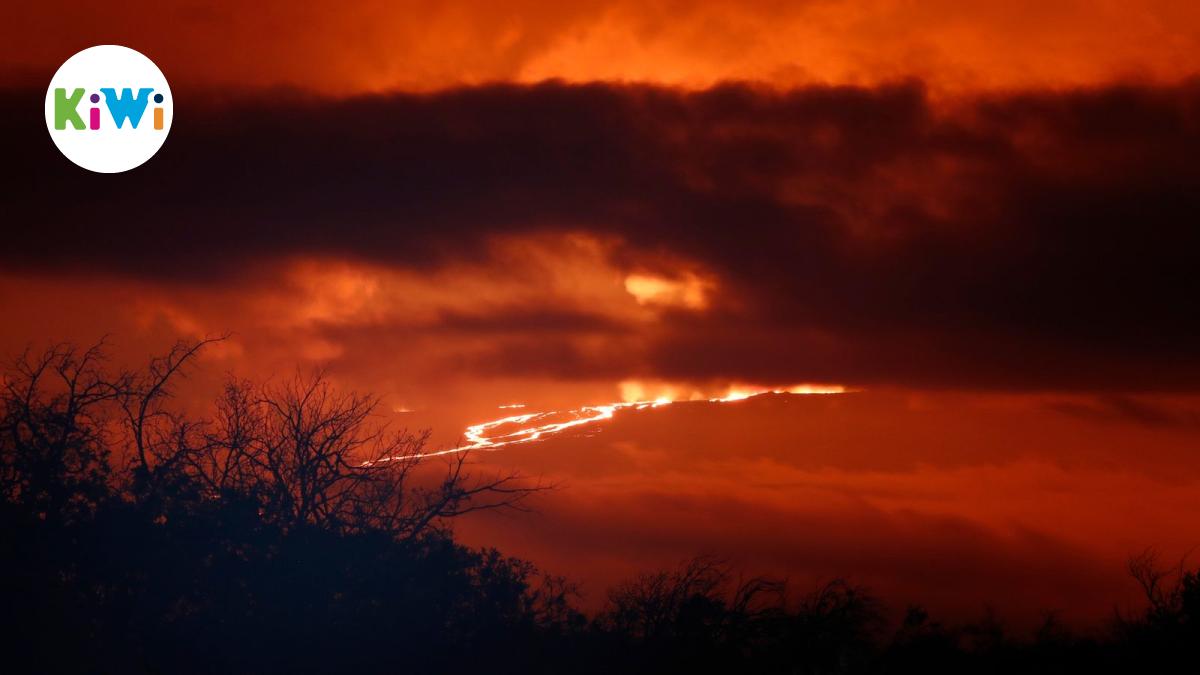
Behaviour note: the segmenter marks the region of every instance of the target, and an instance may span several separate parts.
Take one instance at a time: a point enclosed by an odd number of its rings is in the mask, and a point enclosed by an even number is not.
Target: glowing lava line
[[[562,411],[535,412],[509,416],[470,426],[464,431],[465,443],[454,448],[427,453],[425,457],[473,451],[493,451],[508,446],[533,442],[572,428],[595,424],[612,418],[617,410],[626,409],[639,410],[664,406],[678,402],[705,401],[712,403],[724,403],[738,401],[765,394],[840,394],[848,391],[845,387],[834,385],[799,385],[786,389],[731,389],[725,396],[714,398],[697,398],[674,400],[665,397],[652,400],[630,401],[588,406]],[[516,405],[507,405],[500,408],[512,408]],[[516,427],[510,430],[504,430],[508,427]]]

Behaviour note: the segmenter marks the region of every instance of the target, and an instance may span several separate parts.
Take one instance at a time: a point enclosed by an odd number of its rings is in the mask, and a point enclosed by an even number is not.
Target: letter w
[[[116,95],[114,88],[100,88],[105,95],[106,103],[118,129],[122,128],[124,120],[129,118],[132,128],[136,129],[149,101],[149,95],[153,88],[140,88],[136,97],[133,96],[131,88],[124,88],[120,97]]]

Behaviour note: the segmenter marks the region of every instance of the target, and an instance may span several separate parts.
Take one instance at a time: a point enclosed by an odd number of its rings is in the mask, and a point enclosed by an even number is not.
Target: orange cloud
[[[714,285],[712,281],[703,279],[693,274],[689,273],[678,279],[645,274],[631,274],[625,278],[624,287],[642,305],[677,306],[694,310],[704,309],[707,305],[707,295]]]
[[[701,88],[724,79],[755,80],[785,86],[816,83],[865,84],[917,76],[940,90],[1086,85],[1118,79],[1176,80],[1196,73],[1200,51],[1200,8],[1185,0],[1154,0],[1136,3],[1099,3],[1082,0],[988,0],[980,2],[874,0],[781,2],[588,0],[579,2],[453,0],[445,3],[355,1],[340,3],[300,3],[273,0],[249,4],[67,3],[48,8],[32,2],[10,8],[1,34],[0,61],[11,69],[51,69],[80,48],[101,42],[128,44],[152,56],[174,82],[240,86],[284,85],[335,93],[391,89],[426,90],[491,81],[588,80],[637,80]]]

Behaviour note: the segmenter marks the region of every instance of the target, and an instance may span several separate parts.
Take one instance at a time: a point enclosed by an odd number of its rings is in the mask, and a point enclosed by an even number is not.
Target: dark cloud
[[[474,335],[496,335],[529,333],[548,334],[610,333],[621,332],[623,324],[603,314],[569,309],[541,309],[521,307],[499,307],[480,314],[470,314],[459,312],[443,312],[437,319],[434,327],[443,330]]]
[[[1081,401],[1060,401],[1049,404],[1051,409],[1069,416],[1089,421],[1130,423],[1149,428],[1160,429],[1200,429],[1200,411],[1193,406],[1182,406],[1173,402],[1161,402],[1128,396],[1112,395]]]
[[[719,289],[707,313],[669,313],[620,359],[629,374],[678,378],[806,379],[1016,387],[1195,388],[1200,382],[1200,312],[1195,311],[1196,252],[1200,247],[1200,84],[1026,93],[935,104],[915,83],[879,88],[812,88],[783,92],[733,85],[694,93],[647,86],[491,86],[425,95],[395,94],[333,100],[282,91],[230,98],[181,89],[171,139],[151,164],[115,177],[86,174],[59,157],[41,129],[41,91],[3,93],[0,131],[9,142],[2,206],[9,226],[0,261],[8,269],[135,276],[164,281],[232,283],[264,262],[298,255],[353,258],[420,269],[487,257],[490,237],[584,231],[619,240],[616,262],[631,268],[649,265],[663,252],[692,261],[717,276]],[[613,356],[570,343],[573,319],[562,315],[527,326],[529,338],[498,344],[489,368],[532,369],[567,377],[609,374]],[[455,323],[502,331],[520,320],[460,316]],[[578,331],[620,331],[581,312]]]

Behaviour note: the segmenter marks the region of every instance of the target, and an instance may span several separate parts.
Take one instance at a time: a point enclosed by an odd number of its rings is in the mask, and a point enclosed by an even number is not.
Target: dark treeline
[[[67,345],[21,356],[5,370],[0,402],[1,641],[5,671],[24,673],[510,673],[964,673],[1149,672],[1196,661],[1200,647],[1200,581],[1195,572],[1161,570],[1151,554],[1133,559],[1129,570],[1145,592],[1148,608],[1138,616],[1116,617],[1104,632],[1078,636],[1050,618],[1031,636],[1012,637],[994,618],[964,625],[944,625],[913,606],[896,623],[867,591],[838,580],[796,598],[777,580],[737,577],[718,560],[701,557],[668,571],[644,574],[611,590],[606,608],[590,618],[576,609],[572,583],[493,550],[472,550],[453,541],[452,519],[479,509],[521,509],[541,487],[515,474],[473,475],[465,455],[426,456],[426,435],[390,430],[377,422],[375,397],[338,391],[318,374],[265,385],[231,379],[205,418],[190,418],[172,404],[172,389],[207,342],[181,343],[140,370],[113,369],[100,347],[85,350]]]

